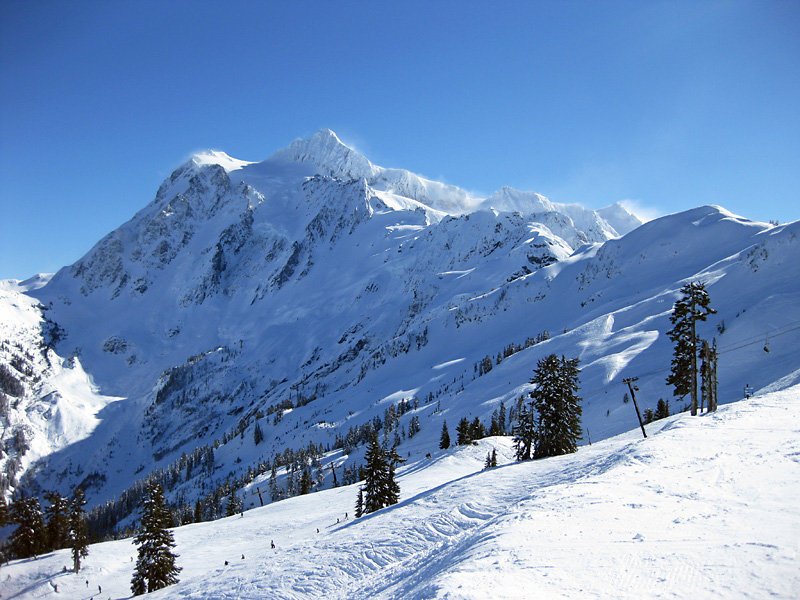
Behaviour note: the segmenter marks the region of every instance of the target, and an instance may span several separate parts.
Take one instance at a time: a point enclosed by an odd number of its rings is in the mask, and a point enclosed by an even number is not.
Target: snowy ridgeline
[[[800,598],[800,571],[797,567],[800,535],[800,385],[723,406],[715,413],[693,418],[685,413],[651,424],[645,440],[638,429],[580,449],[575,455],[515,463],[509,438],[486,438],[476,445],[435,452],[432,457],[400,467],[401,503],[355,521],[352,516],[357,486],[342,487],[284,501],[212,523],[190,525],[175,529],[181,582],[151,595],[155,598],[256,599],[269,598],[414,599],[591,598]],[[62,570],[71,563],[67,550],[3,566],[0,589],[3,598],[129,598],[135,548],[129,539],[93,545],[79,575]],[[500,466],[482,471],[485,455],[496,447]]]

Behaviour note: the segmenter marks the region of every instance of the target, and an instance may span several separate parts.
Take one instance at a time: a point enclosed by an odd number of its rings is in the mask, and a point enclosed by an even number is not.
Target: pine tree
[[[572,453],[577,450],[577,441],[581,439],[581,420],[582,410],[579,404],[581,399],[576,395],[578,389],[579,359],[560,358],[553,354],[537,362],[537,368],[531,383],[536,386],[531,395],[533,405],[538,415],[533,459]]]
[[[691,398],[691,414],[696,415],[698,411],[698,372],[697,359],[699,348],[699,340],[697,336],[696,326],[698,321],[706,321],[708,315],[717,313],[709,307],[710,300],[704,284],[700,282],[694,282],[684,285],[680,290],[682,297],[676,301],[670,321],[674,327],[666,333],[675,345],[671,367],[671,371],[666,382],[674,387],[674,395],[682,398],[689,394]]]
[[[446,419],[443,423],[442,432],[441,432],[439,448],[442,449],[448,449],[450,446],[450,438],[449,433],[447,428]]]
[[[498,464],[497,459],[496,448],[492,449],[491,457],[491,461],[490,466],[493,467],[497,467]]]
[[[701,350],[702,361],[701,366],[701,408],[706,404],[708,413],[716,410],[717,406],[717,381],[716,377],[717,355],[716,340],[712,346],[708,341],[703,340]]]
[[[399,488],[394,477],[394,459],[388,459],[384,451],[379,444],[377,434],[373,432],[371,436],[365,456],[365,483],[362,489],[365,495],[364,502],[364,513],[372,513],[386,506],[396,504],[399,499]]]
[[[261,443],[264,439],[264,435],[259,423],[256,421],[254,429],[254,443],[256,446]]]
[[[83,491],[78,487],[73,493],[69,508],[69,539],[72,552],[74,572],[77,573],[80,571],[81,559],[88,555],[88,528],[85,519],[86,513],[84,509],[86,502]]]
[[[470,441],[482,439],[486,437],[486,433],[485,426],[481,423],[480,418],[476,416],[474,420],[470,425],[469,432]]]
[[[8,507],[4,494],[0,493],[0,527],[4,527],[8,524],[9,520]]]
[[[68,536],[69,530],[69,505],[66,499],[62,497],[57,491],[44,492],[45,499],[48,501],[49,505],[45,510],[45,515],[47,522],[47,529],[48,547],[53,550],[67,547],[69,540]]]
[[[177,557],[171,550],[175,545],[172,532],[167,528],[171,518],[170,513],[165,503],[161,486],[154,484],[149,487],[147,495],[143,500],[141,529],[132,542],[139,546],[136,567],[131,583],[131,590],[134,596],[158,590],[178,582],[177,574],[182,570],[174,564]]]
[[[670,416],[669,402],[662,399],[658,400],[655,415],[655,419],[657,420],[666,418]]]
[[[521,405],[518,414],[517,421],[513,428],[513,440],[515,448],[515,457],[517,461],[523,461],[531,458],[536,435],[536,424],[535,413],[532,402],[527,405]]]
[[[23,496],[11,504],[11,521],[17,524],[17,528],[12,533],[9,540],[13,554],[18,558],[25,558],[37,555],[45,550],[47,537],[45,523],[38,500],[33,497],[27,498]]]
[[[310,493],[312,489],[313,483],[310,472],[307,468],[304,468],[302,472],[300,483],[299,495],[304,495]]]
[[[242,505],[242,503],[236,492],[235,488],[231,485],[227,503],[225,516],[228,517],[233,516],[240,512]]]
[[[467,445],[471,443],[472,439],[470,436],[471,432],[471,426],[469,420],[465,417],[460,420],[458,425],[456,429],[457,433],[457,445]]]
[[[504,434],[500,426],[499,422],[498,411],[494,410],[492,415],[490,423],[489,436],[499,436]]]
[[[355,517],[360,518],[364,513],[364,508],[363,487],[359,486],[357,499],[355,507]]]

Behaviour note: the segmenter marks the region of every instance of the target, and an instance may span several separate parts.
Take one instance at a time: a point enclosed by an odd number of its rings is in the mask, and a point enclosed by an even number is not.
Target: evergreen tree
[[[141,529],[132,542],[139,546],[136,567],[131,583],[131,590],[134,596],[158,590],[178,582],[177,574],[182,570],[174,564],[177,557],[171,550],[175,545],[173,534],[168,528],[171,518],[170,513],[165,503],[161,486],[154,483],[148,490],[147,496],[143,499]]]
[[[363,489],[365,495],[364,502],[364,513],[372,513],[384,507],[397,503],[399,496],[399,488],[394,478],[394,461],[390,462],[378,441],[377,433],[372,433],[365,456],[365,482]]]
[[[6,500],[4,494],[0,493],[0,527],[4,527],[8,524],[9,520],[8,508]]]
[[[708,412],[712,412],[716,410],[717,406],[717,381],[716,377],[717,355],[716,339],[712,345],[707,341],[703,339],[701,350],[702,361],[701,368],[701,409],[705,404]]]
[[[513,428],[513,440],[515,448],[515,457],[517,461],[527,460],[531,458],[536,435],[536,424],[535,413],[532,402],[527,405],[522,404],[518,412],[517,421]]]
[[[227,503],[225,516],[228,517],[233,516],[240,512],[242,507],[242,503],[236,492],[235,488],[231,485]]]
[[[88,555],[88,528],[85,519],[86,513],[84,509],[86,502],[83,491],[79,488],[75,488],[69,507],[69,539],[72,552],[74,572],[78,573],[80,570],[81,559]]]
[[[256,446],[261,443],[264,439],[264,435],[259,423],[256,421],[254,429],[254,443]]]
[[[496,409],[492,414],[489,431],[489,436],[496,436],[503,435],[503,432],[499,424],[498,412]]]
[[[471,432],[471,426],[469,420],[465,417],[460,420],[458,425],[456,429],[457,433],[457,445],[467,445],[471,443],[472,439],[470,436]]]
[[[411,438],[419,432],[421,427],[420,424],[419,417],[416,415],[410,419],[408,433],[408,437]]]
[[[470,441],[482,439],[486,437],[486,433],[485,426],[481,423],[480,418],[476,416],[474,420],[470,425],[469,432]]]
[[[497,467],[498,463],[497,462],[496,447],[492,449],[491,457],[491,461],[490,466],[493,467]]]
[[[579,404],[581,399],[576,395],[578,389],[579,359],[566,359],[563,355],[560,360],[554,353],[538,362],[536,371],[531,382],[536,386],[531,395],[533,405],[538,415],[533,459],[570,453],[577,451],[577,441],[581,439],[581,420],[582,410]]]
[[[447,428],[446,419],[443,423],[442,432],[441,432],[439,448],[442,449],[448,449],[450,446],[450,438],[449,433]]]
[[[717,313],[709,307],[710,300],[704,284],[700,282],[694,282],[684,285],[680,291],[683,296],[676,301],[670,321],[674,327],[666,333],[675,345],[671,367],[671,371],[666,382],[674,387],[674,395],[682,398],[689,394],[691,398],[691,414],[696,415],[698,411],[698,373],[697,358],[699,349],[699,340],[697,336],[696,326],[698,321],[705,321],[708,315]]]
[[[663,399],[659,399],[656,409],[655,416],[655,420],[666,418],[670,416],[669,403]]]
[[[27,498],[23,496],[11,504],[11,521],[17,524],[17,528],[12,533],[9,540],[14,557],[23,558],[34,556],[45,550],[47,536],[45,523],[38,500],[33,497]]]
[[[360,518],[364,513],[364,508],[363,487],[359,486],[357,499],[355,507],[355,517]]]
[[[312,491],[313,483],[310,472],[307,468],[304,468],[301,476],[299,494],[302,495],[310,493]]]
[[[54,550],[64,548],[69,544],[69,502],[56,491],[44,492],[45,499],[48,501],[49,505],[45,510],[45,515],[47,522],[47,539],[48,547]]]

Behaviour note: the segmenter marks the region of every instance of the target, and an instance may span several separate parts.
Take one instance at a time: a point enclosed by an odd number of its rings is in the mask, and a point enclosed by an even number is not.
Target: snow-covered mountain
[[[325,129],[254,164],[217,152],[200,153],[174,172],[160,187],[154,200],[75,263],[45,281],[4,283],[0,295],[0,362],[11,376],[3,422],[5,485],[15,489],[19,478],[29,490],[85,488],[91,506],[117,500],[149,476],[167,477],[170,502],[188,506],[222,483],[266,487],[264,464],[294,464],[297,450],[313,448],[321,487],[331,487],[329,463],[348,468],[360,460],[359,436],[368,423],[383,424],[393,411],[392,432],[404,454],[417,458],[436,448],[444,419],[452,429],[463,416],[488,422],[502,404],[508,409],[530,389],[529,380],[538,360],[551,353],[580,358],[586,439],[600,440],[635,427],[636,413],[623,399],[625,377],[639,377],[640,403],[649,408],[673,395],[665,383],[673,348],[665,335],[678,289],[688,281],[706,281],[716,315],[702,326],[701,336],[718,338],[720,397],[734,399],[749,385],[756,390],[790,386],[800,374],[799,222],[777,227],[740,218],[719,207],[706,206],[641,224],[619,204],[599,211],[551,202],[541,195],[504,188],[485,200],[403,170],[377,167]],[[255,444],[255,427],[265,439]]]

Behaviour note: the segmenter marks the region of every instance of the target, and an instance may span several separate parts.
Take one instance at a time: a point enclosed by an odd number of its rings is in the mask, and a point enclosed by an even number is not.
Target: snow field
[[[355,485],[291,499],[211,523],[189,525],[175,530],[181,583],[153,594],[152,598],[418,599],[579,598],[796,598],[800,593],[800,572],[797,568],[800,540],[800,385],[789,389],[722,406],[717,413],[693,418],[684,413],[650,425],[646,441],[638,429],[581,449],[573,455],[515,464],[509,438],[487,438],[475,446],[453,448],[399,469],[401,503],[354,521]],[[77,575],[59,572],[70,563],[66,550],[4,566],[0,574],[2,598],[128,598],[135,548],[128,539],[92,546],[83,571]],[[502,466],[482,472],[483,459],[496,446]],[[103,596],[92,593],[102,584]]]

